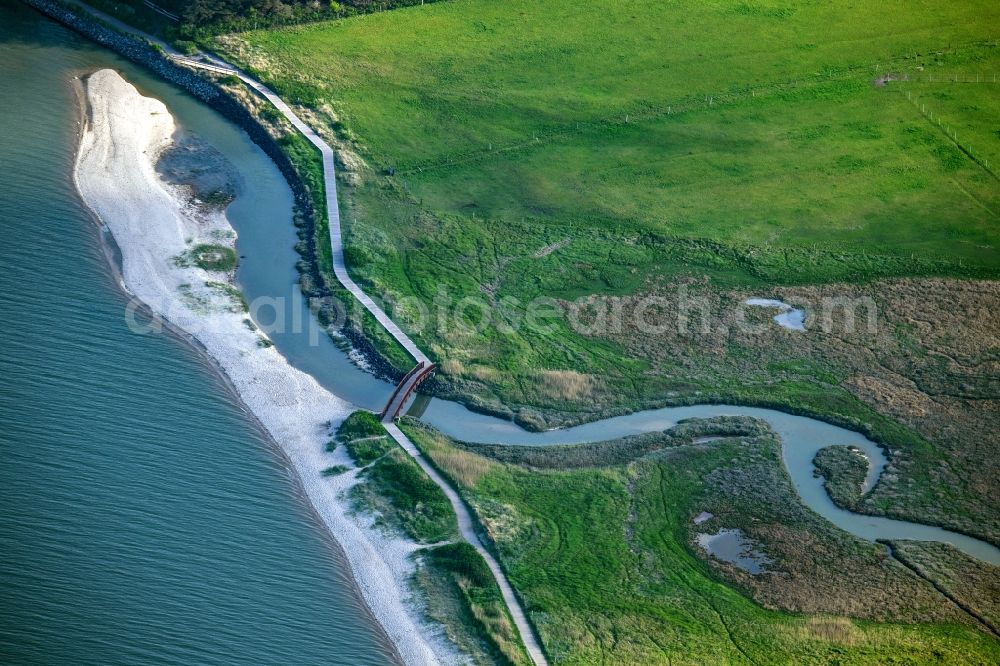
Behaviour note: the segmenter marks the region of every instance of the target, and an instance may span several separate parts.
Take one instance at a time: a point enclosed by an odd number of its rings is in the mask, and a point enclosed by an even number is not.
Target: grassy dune
[[[376,525],[391,532],[399,533],[426,547],[413,553],[419,564],[411,582],[418,603],[426,614],[441,625],[449,639],[476,664],[504,664],[517,665],[530,663],[498,587],[484,559],[470,544],[460,538],[456,516],[447,497],[414,460],[393,441],[375,415],[366,411],[355,411],[338,428],[332,446],[345,445],[353,462],[361,468],[360,482],[347,492],[356,509],[374,515]],[[336,476],[349,470],[345,465],[337,465],[322,471],[323,476]]]
[[[337,442],[345,444],[350,457],[356,465],[363,468],[360,474],[361,482],[348,491],[356,506],[377,516],[377,524],[401,532],[418,543],[434,543],[456,538],[458,534],[455,514],[445,495],[408,455],[391,440],[376,416],[366,411],[355,411],[337,429]]]

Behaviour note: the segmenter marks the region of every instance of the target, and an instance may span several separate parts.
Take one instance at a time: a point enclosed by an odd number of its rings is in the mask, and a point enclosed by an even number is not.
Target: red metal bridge
[[[423,361],[419,361],[403,378],[396,387],[380,415],[380,419],[384,422],[391,422],[395,420],[417,387],[435,371],[436,364]]]

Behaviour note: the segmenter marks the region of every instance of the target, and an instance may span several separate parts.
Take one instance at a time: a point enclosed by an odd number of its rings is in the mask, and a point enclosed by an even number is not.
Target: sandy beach
[[[355,408],[324,389],[312,377],[292,368],[258,331],[249,326],[240,299],[233,294],[231,274],[205,270],[179,259],[199,244],[234,245],[236,235],[223,213],[206,214],[190,209],[180,188],[164,183],[155,170],[156,156],[171,145],[177,128],[167,108],[157,100],[143,97],[113,70],[100,70],[84,80],[86,112],[74,174],[80,197],[113,236],[121,252],[123,288],[193,341],[215,361],[245,405],[291,462],[313,507],[344,550],[365,601],[406,664],[456,663],[462,660],[436,627],[428,625],[412,601],[407,581],[414,568],[410,555],[418,546],[373,528],[372,518],[353,514],[343,493],[357,482],[356,470],[332,477],[321,477],[321,471],[337,463],[352,466],[342,447],[331,454],[324,449],[332,430]]]

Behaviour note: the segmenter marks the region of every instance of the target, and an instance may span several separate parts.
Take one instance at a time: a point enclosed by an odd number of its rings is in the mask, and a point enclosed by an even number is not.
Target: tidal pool
[[[766,555],[755,549],[752,541],[745,536],[741,530],[733,528],[724,528],[713,534],[704,533],[697,535],[696,539],[699,546],[711,555],[718,559],[732,564],[752,574],[766,572],[766,566],[772,562]]]

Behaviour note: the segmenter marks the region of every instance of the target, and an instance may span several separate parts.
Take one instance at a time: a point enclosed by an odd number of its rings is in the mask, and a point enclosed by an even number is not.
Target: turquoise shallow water
[[[77,71],[112,65],[149,92],[165,100],[192,124],[223,122],[176,91],[28,9],[2,5],[0,13],[0,289],[0,663],[95,664],[320,664],[393,664],[392,652],[358,597],[341,556],[298,492],[292,475],[206,362],[187,344],[168,335],[139,336],[128,331],[123,314],[125,304],[98,241],[98,231],[81,206],[70,181],[75,136],[72,76]],[[275,169],[259,154],[244,165],[276,192],[275,214],[287,225],[289,195]],[[221,140],[239,148],[241,134],[231,128]]]

